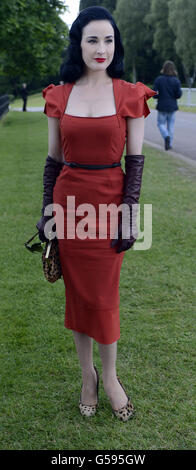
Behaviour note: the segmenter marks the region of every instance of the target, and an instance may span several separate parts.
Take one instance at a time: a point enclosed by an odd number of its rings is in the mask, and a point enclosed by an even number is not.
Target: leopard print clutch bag
[[[53,283],[60,279],[62,275],[62,271],[61,266],[59,252],[58,241],[57,239],[53,239],[46,243],[45,247],[42,253],[42,257],[43,271],[46,279],[51,283]]]

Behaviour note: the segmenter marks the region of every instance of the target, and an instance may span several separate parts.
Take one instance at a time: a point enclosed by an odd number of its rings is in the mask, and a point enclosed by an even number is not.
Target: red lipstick
[[[101,63],[105,61],[107,59],[103,58],[95,58],[96,61]]]

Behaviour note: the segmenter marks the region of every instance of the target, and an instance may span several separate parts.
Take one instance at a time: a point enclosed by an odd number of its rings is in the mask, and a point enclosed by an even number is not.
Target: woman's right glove
[[[122,238],[122,215],[118,228],[118,238],[114,238],[111,243],[111,247],[114,247],[119,242],[117,253],[127,250],[132,247],[138,237],[134,238],[135,232],[137,210],[136,212],[135,208],[133,212],[132,204],[138,204],[140,193],[142,180],[142,176],[145,156],[141,155],[125,155],[125,173],[124,190],[124,194],[122,203],[126,203],[130,210],[130,238]]]
[[[48,241],[49,237],[45,235],[44,230],[45,225],[47,221],[51,219],[54,216],[44,216],[44,212],[47,205],[53,203],[53,190],[56,180],[62,169],[64,164],[63,162],[58,162],[48,155],[46,159],[45,168],[44,166],[43,183],[44,188],[43,195],[43,206],[41,211],[42,215],[42,216],[36,225],[37,230],[38,229],[39,233],[39,237],[42,242],[47,241]]]

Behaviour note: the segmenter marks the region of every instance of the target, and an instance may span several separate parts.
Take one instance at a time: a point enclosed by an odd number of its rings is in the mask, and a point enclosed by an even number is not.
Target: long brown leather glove
[[[39,231],[39,237],[42,242],[47,241],[48,241],[44,233],[44,229],[46,222],[52,218],[54,216],[44,216],[44,211],[47,205],[53,203],[53,189],[57,178],[64,164],[63,162],[58,162],[48,155],[46,159],[45,168],[44,166],[43,183],[44,188],[43,195],[43,206],[41,211],[42,215],[42,216],[39,221],[36,225],[36,227]]]
[[[122,215],[119,223],[118,230],[118,238],[113,239],[111,243],[112,248],[118,244],[117,253],[128,250],[132,247],[135,242],[137,238],[134,238],[132,231],[133,231],[133,224],[135,228],[136,211],[133,212],[132,208],[132,204],[137,204],[139,200],[142,180],[142,176],[145,156],[141,155],[125,155],[125,173],[124,190],[123,203],[125,203],[129,206],[130,212],[130,238],[122,238]],[[133,221],[132,218],[132,212],[133,214]]]

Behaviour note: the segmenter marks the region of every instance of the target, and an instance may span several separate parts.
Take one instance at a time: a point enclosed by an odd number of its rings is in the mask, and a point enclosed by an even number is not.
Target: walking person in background
[[[177,100],[182,96],[181,84],[178,78],[177,79],[178,74],[174,64],[172,61],[166,61],[164,64],[159,76],[155,80],[153,89],[159,93],[153,97],[158,100],[156,108],[158,112],[157,120],[157,124],[161,134],[165,142],[165,150],[171,149],[174,135],[175,113],[178,109]]]
[[[26,111],[27,111],[26,108],[27,98],[28,96],[27,87],[26,83],[23,83],[22,85],[21,94],[23,101],[23,112]]]

